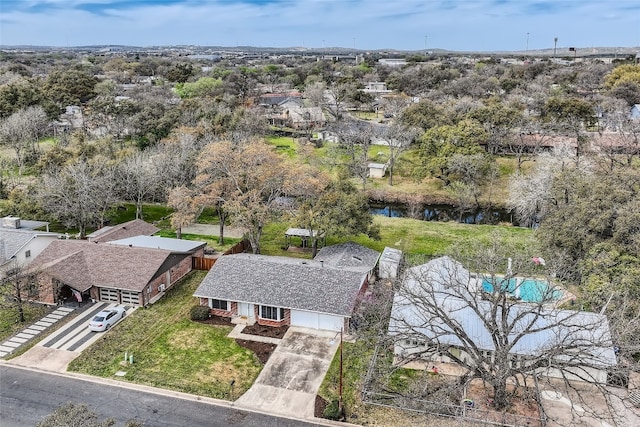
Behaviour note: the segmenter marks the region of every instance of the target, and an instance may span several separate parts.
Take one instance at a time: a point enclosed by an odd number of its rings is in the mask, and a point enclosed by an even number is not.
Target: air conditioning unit
[[[160,292],[164,292],[165,290],[165,284],[163,283],[164,284],[160,284],[158,287],[158,291]]]

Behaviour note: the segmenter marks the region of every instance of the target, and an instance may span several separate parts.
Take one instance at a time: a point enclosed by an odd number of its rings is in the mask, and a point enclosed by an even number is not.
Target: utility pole
[[[427,43],[428,37],[426,34],[424,37],[424,44],[425,54],[427,51]]]
[[[340,335],[340,354],[339,377],[339,391],[338,410],[338,414],[342,419],[343,413],[343,329],[345,328],[341,328]]]
[[[556,52],[558,37],[554,37],[554,48],[553,57],[555,60],[556,56]]]
[[[528,54],[529,44],[529,34],[531,33],[527,32],[526,35],[527,35],[526,40],[526,51]]]

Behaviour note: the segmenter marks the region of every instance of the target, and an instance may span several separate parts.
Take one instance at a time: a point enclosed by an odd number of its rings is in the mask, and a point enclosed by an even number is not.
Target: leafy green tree
[[[402,113],[399,120],[408,126],[420,128],[425,131],[437,126],[449,125],[453,124],[442,107],[430,100],[421,100],[419,103],[408,106]]]
[[[584,99],[572,97],[553,97],[546,101],[543,111],[543,119],[556,125],[562,130],[575,137],[577,145],[577,153],[579,157],[584,154],[587,139],[585,133],[586,129],[595,124],[594,109],[593,105]]]
[[[22,79],[16,82],[0,85],[0,119],[5,118],[22,109],[39,104],[43,101],[42,97],[42,93],[39,87],[33,80],[27,79]]]
[[[82,70],[74,68],[68,68],[66,69],[58,69],[49,74],[45,80],[43,86],[43,91],[44,97],[58,107],[63,108],[70,105],[81,105],[89,101],[96,95],[95,91],[95,87],[98,81],[94,76]]]
[[[175,88],[176,93],[182,98],[187,98],[211,96],[217,95],[220,91],[223,84],[222,80],[210,77],[203,77],[192,83],[186,82],[177,84]]]
[[[343,238],[363,234],[375,239],[379,239],[379,228],[373,222],[373,218],[369,210],[369,204],[367,196],[363,193],[358,191],[349,181],[329,181],[327,177],[322,174],[313,173],[311,185],[306,185],[307,191],[297,197],[297,203],[294,217],[295,223],[309,231],[313,257],[317,252],[319,239],[331,235]],[[299,179],[305,174],[298,174]]]
[[[191,76],[193,76],[195,71],[192,65],[187,63],[179,63],[174,65],[170,68],[166,74],[166,79],[172,82],[183,83],[187,81]]]
[[[483,152],[481,145],[486,143],[487,138],[487,134],[485,130],[479,123],[469,120],[464,120],[455,125],[449,125],[437,126],[424,133],[420,139],[421,148],[420,153],[428,172],[433,176],[442,180],[448,185],[452,179],[450,177],[449,158],[455,154],[460,154],[469,155]]]

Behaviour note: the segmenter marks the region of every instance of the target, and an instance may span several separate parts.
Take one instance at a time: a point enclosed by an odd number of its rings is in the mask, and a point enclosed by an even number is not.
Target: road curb
[[[0,359],[0,365],[4,365],[13,368],[59,376],[98,384],[102,384],[169,397],[198,402],[233,409],[240,411],[266,415],[290,420],[317,424],[318,425],[332,427],[338,426],[349,427],[361,427],[363,426],[344,422],[340,422],[319,418],[300,418],[257,410],[245,408],[236,407],[233,402],[202,396],[196,395],[144,385],[127,382],[108,378],[97,377],[89,375],[71,372],[61,372],[49,371],[41,369],[14,364],[9,361]]]

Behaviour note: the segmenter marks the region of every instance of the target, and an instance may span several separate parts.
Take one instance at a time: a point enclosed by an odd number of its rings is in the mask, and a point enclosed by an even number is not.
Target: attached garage
[[[319,313],[296,310],[291,310],[291,325],[315,329],[340,331],[344,326],[344,317],[340,316]]]

